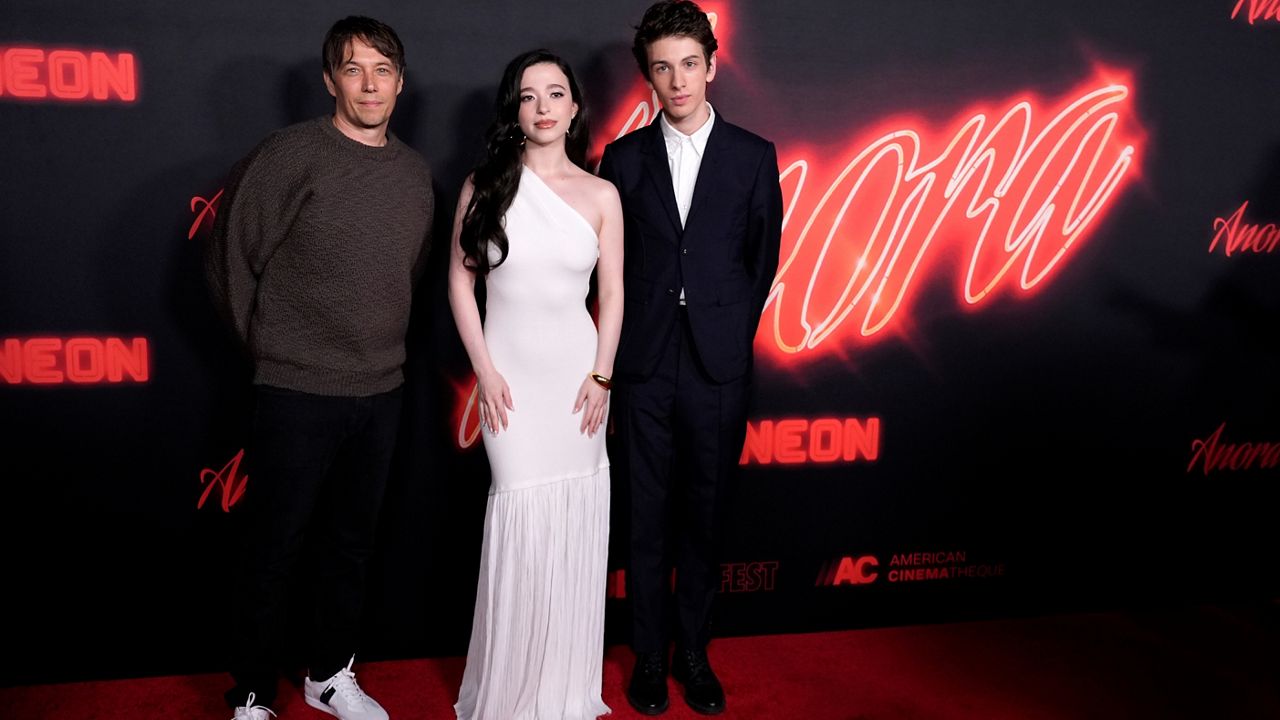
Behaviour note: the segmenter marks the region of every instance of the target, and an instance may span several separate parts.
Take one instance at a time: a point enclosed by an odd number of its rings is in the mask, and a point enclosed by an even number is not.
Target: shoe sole
[[[643,715],[652,716],[660,715],[668,710],[670,706],[669,697],[660,708],[652,708],[642,707],[633,701],[628,693],[627,698],[629,704],[635,710]]]
[[[702,715],[718,715],[723,713],[725,709],[724,704],[717,707],[709,707],[696,704],[690,701],[686,692],[683,696],[685,703],[689,708]],[[675,679],[684,687],[685,681],[678,678]]]
[[[687,697],[685,697],[685,702],[688,707],[698,713],[704,715],[717,715],[721,714],[726,710],[724,705],[714,708],[709,708],[705,706],[699,706],[689,701]]]
[[[326,704],[322,701],[311,697],[304,694],[304,701],[311,707],[329,714],[335,717],[341,718],[341,716],[337,710]]]
[[[306,704],[314,708],[327,713],[335,717],[339,717],[336,710],[319,700],[304,695],[304,699]]]

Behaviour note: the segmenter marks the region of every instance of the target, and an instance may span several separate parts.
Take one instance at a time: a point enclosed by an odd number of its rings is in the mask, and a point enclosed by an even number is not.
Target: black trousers
[[[709,379],[697,356],[683,307],[654,374],[643,382],[620,382],[615,399],[621,409],[614,421],[622,442],[623,466],[630,488],[630,558],[627,576],[627,593],[633,611],[632,646],[636,652],[665,651],[672,636],[670,624],[674,615],[674,638],[681,649],[702,650],[709,644],[712,604],[719,587],[718,543],[725,498],[737,466],[744,440],[749,376],[723,384]],[[674,591],[671,585],[671,568],[675,570]]]
[[[230,589],[236,620],[233,632],[232,674],[237,685],[225,695],[232,706],[244,705],[249,692],[255,693],[255,703],[270,706],[275,697],[285,629],[288,587],[306,547],[316,574],[310,581],[313,616],[308,624],[309,647],[304,650],[312,679],[326,679],[344,667],[356,649],[365,587],[365,566],[373,548],[377,521],[395,444],[401,404],[401,389],[368,397],[321,396],[258,385],[250,441],[246,454],[248,483],[243,502],[242,559],[239,578]]]

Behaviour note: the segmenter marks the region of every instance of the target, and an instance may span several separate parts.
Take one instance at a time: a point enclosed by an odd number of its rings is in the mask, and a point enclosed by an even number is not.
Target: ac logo
[[[880,566],[878,559],[871,555],[856,557],[846,556],[825,565],[820,571],[815,586],[865,585],[876,581],[880,575],[877,570]]]

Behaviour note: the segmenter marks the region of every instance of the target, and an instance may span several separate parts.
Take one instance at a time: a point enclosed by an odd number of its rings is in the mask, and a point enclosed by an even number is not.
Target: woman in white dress
[[[585,109],[579,87],[567,63],[545,50],[520,55],[508,65],[498,91],[495,118],[487,134],[487,152],[462,189],[455,218],[449,276],[449,296],[454,318],[478,381],[477,406],[492,472],[472,633],[456,713],[461,720],[588,720],[610,712],[601,699],[610,472],[603,438],[612,368],[622,320],[622,213],[615,187],[583,170],[587,140]],[[598,331],[585,304],[593,268],[598,277]],[[476,276],[485,277],[486,304],[483,324],[474,291]]]

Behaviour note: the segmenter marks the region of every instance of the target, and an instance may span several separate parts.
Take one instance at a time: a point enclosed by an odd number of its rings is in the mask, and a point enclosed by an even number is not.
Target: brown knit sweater
[[[364,396],[392,390],[403,382],[404,341],[410,310],[412,285],[423,267],[429,247],[434,202],[429,170],[421,155],[389,134],[385,147],[371,147],[349,139],[324,117],[285,128],[271,135],[234,168],[219,205],[214,229],[205,250],[205,273],[215,301],[249,351],[255,365],[255,383],[322,395]]]

